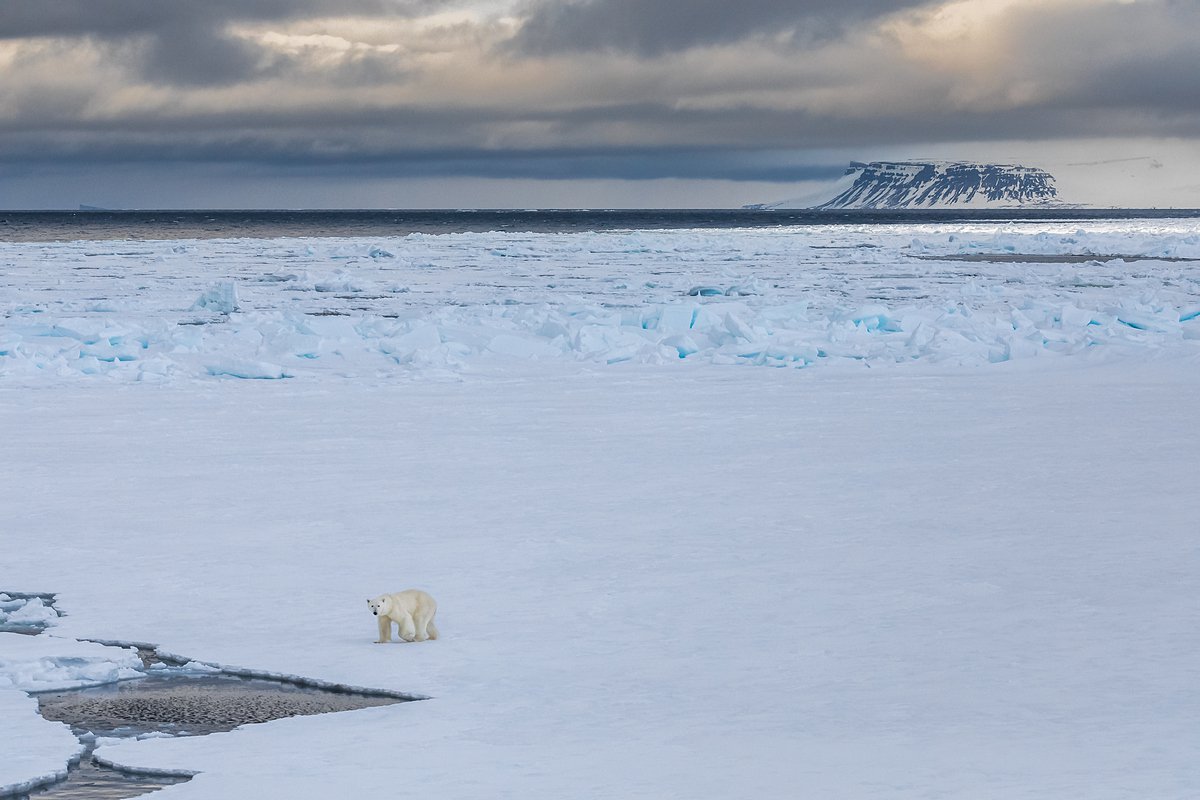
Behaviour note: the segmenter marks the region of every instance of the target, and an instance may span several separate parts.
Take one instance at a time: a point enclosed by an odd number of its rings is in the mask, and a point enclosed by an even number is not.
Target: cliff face
[[[865,164],[856,162],[851,164],[841,184],[842,190],[832,198],[813,207],[824,209],[915,209],[971,207],[988,208],[1055,205],[1059,203],[1054,177],[1043,170],[1015,165],[982,164],[966,162],[874,162]]]

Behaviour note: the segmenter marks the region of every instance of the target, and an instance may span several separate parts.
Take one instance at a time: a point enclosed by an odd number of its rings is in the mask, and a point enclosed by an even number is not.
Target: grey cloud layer
[[[1048,9],[1039,14],[1013,17],[1004,32],[1011,41],[1021,44],[1021,61],[1014,65],[1018,79],[1039,79],[1064,85],[1062,93],[1053,99],[1056,105],[1099,108],[1125,108],[1176,117],[1200,112],[1200,48],[1195,45],[1194,31],[1200,26],[1200,3],[1190,0],[1147,2],[1111,5],[1092,14],[1071,13],[1065,9]]]
[[[247,80],[270,71],[276,62],[256,47],[229,34],[229,25],[240,22],[283,22],[323,15],[411,16],[447,6],[450,0],[209,0],[178,2],[167,0],[52,0],[48,2],[24,2],[20,0],[0,0],[0,41],[36,37],[88,37],[108,43],[111,59],[125,62],[144,79],[159,83],[183,86],[224,84]]]
[[[323,14],[352,14],[415,13],[423,7],[433,8],[444,4],[434,0],[409,0],[405,3],[386,0],[210,0],[183,2],[170,2],[162,0],[54,0],[47,2],[26,2],[22,0],[3,0],[0,18],[0,38],[18,38],[32,36],[70,36],[93,35],[112,38],[163,30],[181,31],[196,28],[218,29],[232,22],[246,20],[288,20]]]
[[[390,49],[377,46],[389,23],[453,8],[470,10],[470,0],[223,0],[185,4],[148,0],[59,0],[43,3],[0,0],[0,164],[10,171],[39,162],[234,162],[280,171],[301,169],[542,178],[611,177],[692,177],[790,181],[828,175],[830,167],[801,165],[787,150],[879,147],[914,143],[1106,136],[1200,136],[1200,55],[1189,32],[1200,28],[1200,5],[1192,0],[1147,0],[1128,5],[1096,0],[1028,0],[975,26],[975,39],[940,36],[927,15],[938,3],[859,0],[797,2],[690,0],[537,0],[512,8],[525,16],[513,24],[482,14],[411,29]],[[377,22],[371,45],[353,40],[354,25],[305,27],[306,21],[346,14]],[[257,34],[277,29],[294,38],[277,47]]]
[[[695,46],[735,41],[754,34],[782,34],[802,40],[834,36],[848,25],[883,14],[929,4],[930,0],[777,0],[565,0],[538,0],[529,7],[527,22],[515,42],[517,48],[537,53],[559,53],[586,50],[610,50],[654,55]]]

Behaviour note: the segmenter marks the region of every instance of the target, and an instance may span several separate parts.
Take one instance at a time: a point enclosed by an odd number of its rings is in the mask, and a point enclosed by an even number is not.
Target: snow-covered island
[[[1054,176],[1042,169],[1012,164],[991,164],[957,161],[878,161],[868,163],[852,162],[842,178],[816,196],[748,206],[757,209],[895,209],[1007,208],[1061,206]]]

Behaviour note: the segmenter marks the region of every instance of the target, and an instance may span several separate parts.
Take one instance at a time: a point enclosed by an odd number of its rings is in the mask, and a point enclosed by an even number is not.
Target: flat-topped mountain
[[[868,163],[853,162],[825,199],[816,202],[790,201],[759,206],[765,208],[872,209],[1004,208],[1060,205],[1054,177],[1042,169],[1008,164],[986,164],[967,162],[916,161],[888,162],[881,161]]]

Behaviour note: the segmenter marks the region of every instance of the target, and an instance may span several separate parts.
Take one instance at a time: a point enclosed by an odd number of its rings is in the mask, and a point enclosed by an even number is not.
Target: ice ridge
[[[1036,357],[1131,355],[1200,344],[1200,279],[1186,262],[1200,258],[1200,234],[1192,221],[1179,223],[1011,225],[832,226],[750,232],[674,231],[591,234],[472,234],[387,241],[389,257],[377,256],[380,246],[339,240],[233,240],[190,243],[182,253],[152,242],[136,255],[113,255],[94,242],[49,245],[34,258],[0,245],[14,267],[0,285],[0,382],[236,380],[332,380],[454,375],[531,364],[687,364],[809,367],[922,363],[977,365]],[[135,282],[76,269],[102,258],[113,276],[140,274]],[[1030,254],[1025,264],[1005,259],[1014,254]],[[197,294],[219,300],[196,307]]]

